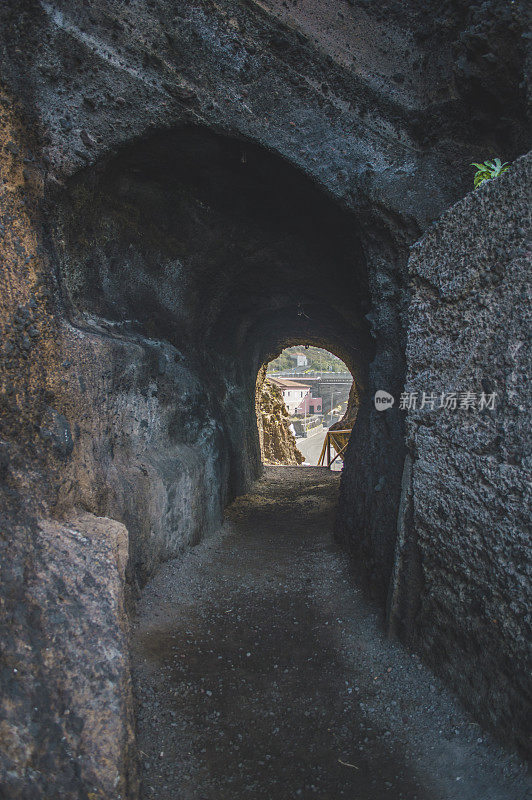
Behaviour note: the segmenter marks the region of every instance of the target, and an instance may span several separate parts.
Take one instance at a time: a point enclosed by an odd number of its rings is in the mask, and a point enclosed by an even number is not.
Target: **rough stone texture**
[[[353,429],[357,418],[360,401],[360,389],[356,382],[354,381],[351,387],[344,416],[338,422],[329,427],[332,430]]]
[[[288,421],[289,413],[283,400],[281,391],[265,378],[265,366],[259,373],[257,381],[257,414],[259,437],[263,464],[272,465],[299,465],[305,460],[297,448],[295,437],[290,430]]]
[[[0,733],[0,795],[6,798],[85,798],[105,800],[134,797],[138,786],[134,748],[134,729],[128,651],[128,623],[123,601],[123,585],[128,554],[128,535],[125,526],[113,520],[83,514],[64,521],[41,520],[32,532],[32,551],[26,554],[24,592],[13,605],[4,599],[2,621],[3,664]],[[2,572],[3,585],[12,591],[18,576],[11,571]]]
[[[131,497],[130,486],[147,473],[174,518],[172,476],[177,459],[184,484],[201,487],[179,533],[171,533],[172,547],[193,539],[203,524],[216,524],[225,499],[245,487],[260,468],[253,418],[254,379],[260,363],[280,346],[303,339],[335,349],[358,376],[361,392],[384,384],[399,391],[404,377],[404,322],[401,305],[408,243],[469,186],[465,163],[500,150],[508,159],[524,150],[526,138],[525,17],[520,5],[492,0],[478,7],[465,3],[426,3],[308,2],[288,9],[278,2],[179,3],[157,0],[141,8],[124,2],[9,2],[2,3],[2,77],[21,107],[25,133],[34,132],[26,195],[45,194],[45,228],[36,238],[50,260],[45,271],[59,270],[60,282],[51,288],[54,318],[66,317],[112,351],[99,357],[108,378],[90,377],[108,395],[121,394],[121,410],[132,418],[153,396],[153,378],[165,400],[213,381],[208,411],[180,410],[171,428],[187,429],[180,455],[130,471],[139,460],[135,429],[116,451],[116,417],[102,425],[100,486],[118,485],[98,506],[75,493],[67,500],[125,520],[131,533],[133,558],[142,574],[142,520],[150,519],[151,489],[123,516],[120,495]],[[342,530],[347,541],[364,529],[366,557],[384,598],[391,569],[404,448],[401,416],[380,425],[363,401],[348,461],[354,463],[342,496]],[[81,386],[63,374],[71,406],[57,393],[54,411],[73,429]],[[304,249],[289,273],[286,260],[296,236],[322,252],[311,268]],[[278,253],[263,260],[261,247],[281,221]],[[130,365],[146,354],[149,364],[126,393]],[[229,357],[217,374],[205,356],[214,345]],[[163,434],[172,410],[158,407],[150,421]],[[159,375],[166,357],[184,366],[179,377]],[[217,484],[206,518],[199,512],[206,486]],[[318,187],[339,203],[311,200]],[[242,213],[253,230],[239,243]],[[248,352],[242,365],[233,362],[245,339]],[[162,528],[154,554],[167,552]],[[210,252],[191,258],[204,238]],[[165,197],[180,202],[160,213]],[[134,344],[128,324],[141,336]],[[260,204],[271,207],[263,220]],[[253,235],[260,225],[266,237]],[[76,448],[72,460],[81,468]]]
[[[3,238],[0,303],[2,341],[0,461],[6,601],[25,607],[23,577],[34,556],[33,537],[39,519],[80,509],[124,522],[130,535],[129,592],[158,565],[218,525],[226,500],[245,489],[261,469],[255,417],[255,381],[260,366],[285,345],[308,341],[339,354],[355,377],[361,401],[342,484],[339,531],[365,557],[381,599],[385,598],[392,568],[405,448],[404,421],[397,409],[377,418],[370,409],[376,387],[398,393],[403,387],[408,244],[469,187],[468,162],[499,153],[509,160],[526,150],[525,14],[519,3],[412,2],[311,2],[288,8],[277,3],[154,0],[142,5],[114,0],[7,0],[0,5],[0,51],[2,59],[0,229]],[[22,622],[30,648],[39,649],[39,624]],[[62,726],[52,734],[59,749]],[[49,769],[61,771],[60,758]]]
[[[531,240],[529,192],[532,157],[521,158],[506,175],[481,187],[454,206],[413,249],[409,264],[413,292],[409,313],[407,392],[452,392],[497,393],[495,410],[419,410],[407,412],[408,448],[412,458],[411,487],[405,487],[413,505],[413,524],[406,536],[409,546],[417,548],[422,580],[420,594],[416,597],[416,585],[402,574],[403,613],[409,616],[415,605],[414,645],[483,721],[526,750],[530,749],[530,673],[532,662],[530,539],[531,481],[531,393],[528,373],[530,366],[531,292],[530,288]]]

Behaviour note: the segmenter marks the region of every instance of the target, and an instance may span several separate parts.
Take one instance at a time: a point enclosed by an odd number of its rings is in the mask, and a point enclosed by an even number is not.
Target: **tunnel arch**
[[[363,379],[363,364],[357,359],[358,349],[355,343],[349,348],[339,342],[332,342],[317,338],[310,332],[306,337],[296,337],[283,340],[281,346],[277,347],[274,352],[268,355],[258,373],[260,376],[260,370],[266,368],[268,364],[289,347],[310,345],[324,350],[340,359],[345,365],[353,380],[354,391],[350,397],[346,417],[356,416],[356,412],[365,391],[365,385]],[[352,403],[356,403],[356,408],[351,408]]]
[[[169,436],[180,469],[185,469],[179,448],[208,450],[212,476],[202,475],[204,497],[209,479],[216,488],[207,513],[213,525],[227,500],[246,489],[261,470],[255,411],[255,381],[260,366],[288,342],[307,341],[337,353],[351,369],[361,393],[369,398],[373,372],[382,376],[390,390],[400,390],[404,375],[404,339],[398,299],[404,275],[406,224],[366,205],[351,211],[283,157],[251,141],[226,136],[205,128],[186,126],[152,133],[71,177],[57,202],[50,234],[71,322],[95,333],[138,344],[149,354],[141,371],[142,390],[149,393],[157,383],[156,401],[164,410],[157,447]],[[350,447],[357,477],[343,498],[339,522],[370,537],[374,528],[385,541],[379,579],[384,597],[391,568],[404,445],[402,424],[398,417],[385,427],[376,427],[363,397],[357,443]],[[379,481],[383,449],[388,454],[389,490],[376,499],[357,480]],[[196,540],[206,519],[196,512]],[[139,565],[146,559],[146,541],[137,553]],[[172,475],[164,475],[165,490],[171,491]]]
[[[325,435],[323,425],[332,429],[353,429],[364,388],[357,378],[356,361],[352,361],[352,353],[340,346],[329,346],[320,341],[316,343],[311,335],[307,337],[290,339],[266,359],[258,372],[256,386],[256,409],[262,462],[267,465],[291,465],[302,463],[307,466],[317,466]],[[272,362],[289,348],[293,346],[307,348],[311,346],[340,359],[345,370],[352,377],[345,398],[340,401],[337,387],[331,386],[327,379],[322,383],[315,384],[316,375],[312,368],[285,372],[267,371]],[[304,403],[305,412],[300,409],[294,411],[290,401],[285,400],[283,389],[274,379],[285,378],[303,385],[308,384],[311,388],[311,398]],[[335,423],[331,425],[332,399],[345,405],[343,412]],[[320,393],[320,404],[316,405],[316,396],[314,386]],[[343,350],[346,354],[346,361],[338,354]],[[338,376],[338,372],[329,372],[331,377]],[[306,425],[308,412],[310,416],[308,429]],[[297,437],[303,437],[304,442],[297,442]],[[335,470],[339,469],[342,462],[338,461]],[[311,363],[315,364],[316,352]],[[306,441],[310,435],[313,441]],[[300,419],[295,422],[294,415]]]

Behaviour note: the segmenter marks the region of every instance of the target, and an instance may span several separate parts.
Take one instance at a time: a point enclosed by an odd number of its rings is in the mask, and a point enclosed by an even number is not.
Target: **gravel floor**
[[[132,632],[133,671],[144,800],[284,800],[320,798],[327,800],[523,800],[532,796],[531,785],[521,760],[502,751],[460,707],[432,674],[404,649],[384,638],[381,617],[356,586],[347,556],[334,544],[331,533],[339,476],[319,468],[269,467],[250,493],[228,508],[221,536],[204,542],[162,568],[144,590]]]

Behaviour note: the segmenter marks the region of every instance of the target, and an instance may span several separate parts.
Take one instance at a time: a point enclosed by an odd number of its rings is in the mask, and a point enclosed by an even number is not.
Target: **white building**
[[[301,352],[296,352],[292,353],[289,353],[290,358],[296,361],[296,366],[299,367],[308,365],[308,359],[305,353]]]
[[[283,399],[290,415],[295,415],[300,406],[305,404],[305,398],[310,395],[310,387],[288,379],[284,379],[269,377],[268,380],[280,389],[282,393]]]

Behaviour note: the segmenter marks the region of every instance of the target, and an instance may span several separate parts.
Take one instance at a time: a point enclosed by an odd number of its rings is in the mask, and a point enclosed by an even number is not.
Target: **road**
[[[306,464],[316,466],[318,462],[326,432],[326,430],[320,425],[316,430],[311,432],[311,435],[305,438],[299,438],[296,440],[298,449],[304,455]]]
[[[322,449],[327,429],[320,426],[307,437],[297,439],[296,442],[298,448],[305,458],[306,465],[316,466]],[[338,459],[332,466],[332,471],[340,471],[342,468],[342,462]]]
[[[227,509],[223,530],[164,565],[143,590],[132,632],[132,660],[143,800],[441,800],[526,800],[530,787],[523,764],[503,751],[471,720],[437,678],[415,658],[384,635],[381,612],[365,600],[348,557],[333,540],[332,530],[340,477],[323,468],[267,467],[262,479]]]

